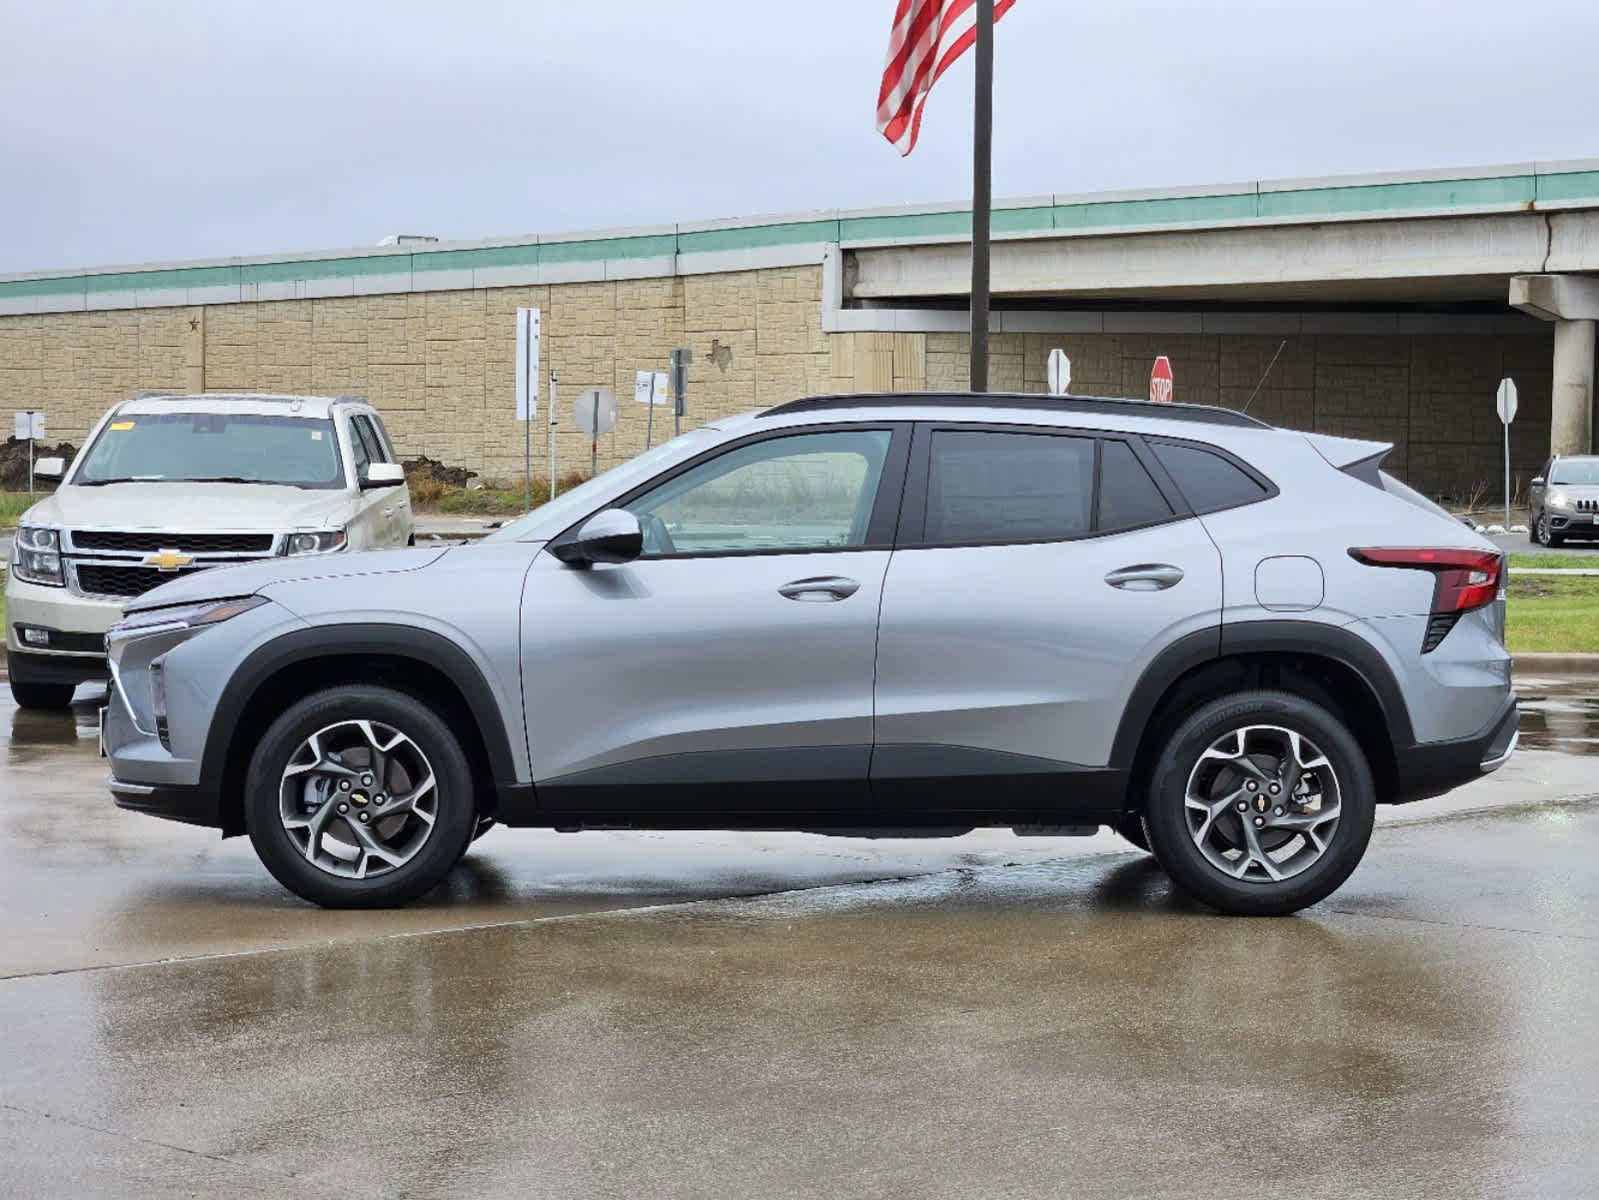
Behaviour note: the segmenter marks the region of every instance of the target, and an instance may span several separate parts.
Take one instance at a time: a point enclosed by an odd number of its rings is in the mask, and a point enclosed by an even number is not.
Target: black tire
[[[1241,693],[1207,703],[1181,722],[1160,751],[1152,773],[1144,820],[1153,852],[1164,869],[1186,893],[1223,912],[1241,915],[1281,915],[1295,912],[1328,896],[1346,880],[1358,864],[1370,839],[1375,813],[1375,789],[1366,756],[1344,724],[1325,707],[1290,693],[1263,690]],[[1278,726],[1310,739],[1326,757],[1337,779],[1341,814],[1322,854],[1299,873],[1282,880],[1243,880],[1229,877],[1202,853],[1190,831],[1185,802],[1190,776],[1207,749],[1234,729],[1251,725]]]
[[[478,825],[471,769],[457,737],[444,720],[416,696],[389,688],[353,684],[317,692],[291,706],[271,725],[256,748],[248,770],[244,808],[247,831],[261,861],[281,884],[302,898],[327,908],[379,908],[405,905],[439,884],[464,853]],[[373,878],[357,879],[337,875],[310,862],[285,828],[279,809],[283,773],[302,742],[318,731],[343,721],[377,721],[406,735],[425,756],[437,783],[437,808],[432,828],[408,862]]]
[[[62,710],[69,709],[76,688],[69,684],[53,684],[10,680],[10,690],[18,707],[31,709]]]
[[[1121,837],[1137,848],[1148,853],[1151,849],[1144,827],[1142,815],[1137,812],[1125,815],[1113,828]]]
[[[1543,545],[1544,541],[1541,531],[1541,525],[1544,518],[1540,516],[1534,515],[1529,518],[1529,541],[1535,545]]]

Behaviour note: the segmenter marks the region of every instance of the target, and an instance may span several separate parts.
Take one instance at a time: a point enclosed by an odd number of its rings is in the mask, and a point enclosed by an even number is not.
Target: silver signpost
[[[674,437],[681,433],[681,419],[685,412],[685,402],[687,383],[687,368],[693,358],[691,349],[674,349],[670,355],[670,375],[674,413]]]
[[[43,411],[29,410],[15,414],[15,437],[19,440],[28,440],[28,486],[30,497],[34,495],[35,485],[33,470],[36,440],[46,436]]]
[[[556,495],[557,447],[556,433],[557,429],[557,372],[552,368],[550,372],[550,391],[548,408],[549,420],[549,499],[553,500]]]
[[[578,426],[591,436],[591,479],[597,474],[597,439],[599,435],[608,433],[616,426],[617,412],[614,393],[608,388],[596,387],[586,389],[577,396],[574,405],[574,420]]]
[[[1508,533],[1511,526],[1511,478],[1509,430],[1517,412],[1518,402],[1517,389],[1513,379],[1504,378],[1499,385],[1496,398],[1496,408],[1504,430],[1504,529]]]
[[[531,430],[536,411],[540,357],[540,308],[517,308],[516,359],[516,418],[524,424],[525,480],[525,507],[531,511]]]

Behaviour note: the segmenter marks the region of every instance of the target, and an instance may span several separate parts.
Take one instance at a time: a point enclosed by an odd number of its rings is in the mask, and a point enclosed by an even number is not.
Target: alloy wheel
[[[1314,743],[1296,731],[1275,725],[1248,725],[1231,730],[1211,743],[1190,773],[1185,794],[1185,815],[1189,834],[1207,862],[1230,878],[1246,882],[1275,883],[1303,873],[1323,857],[1335,837],[1342,812],[1339,781],[1329,759]]]
[[[279,811],[284,831],[307,861],[327,873],[344,878],[368,879],[394,872],[415,857],[431,835],[438,816],[439,792],[433,769],[419,746],[401,730],[376,720],[352,719],[326,726],[305,738],[291,755],[280,779]]]

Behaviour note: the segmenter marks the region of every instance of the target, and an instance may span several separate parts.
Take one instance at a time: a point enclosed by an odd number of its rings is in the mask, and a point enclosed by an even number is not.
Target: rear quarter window
[[[1221,454],[1197,446],[1151,441],[1151,448],[1195,513],[1202,514],[1245,505],[1264,499],[1270,493],[1265,485]]]

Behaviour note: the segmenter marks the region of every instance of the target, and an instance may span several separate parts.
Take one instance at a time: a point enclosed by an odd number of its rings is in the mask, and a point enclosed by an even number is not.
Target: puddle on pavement
[[[1519,746],[1527,749],[1548,750],[1578,755],[1599,755],[1599,680],[1586,676],[1517,678],[1516,687],[1521,710]]]

